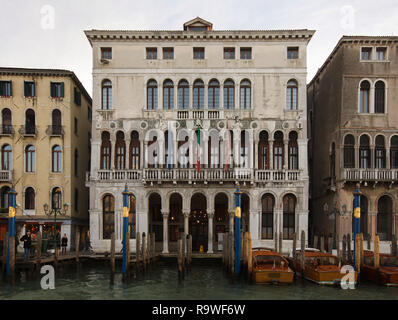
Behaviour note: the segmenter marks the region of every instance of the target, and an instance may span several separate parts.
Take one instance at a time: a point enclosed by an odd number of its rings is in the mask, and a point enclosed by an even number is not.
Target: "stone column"
[[[230,233],[232,231],[233,234],[234,232],[234,220],[235,212],[233,211],[229,211],[229,229]]]
[[[252,239],[260,239],[260,235],[261,219],[260,221],[261,214],[261,210],[257,211],[256,210],[252,210],[250,211],[249,226],[249,231],[251,234]]]
[[[370,220],[368,233],[371,235],[371,240],[374,241],[376,233],[376,223],[377,213],[375,212],[368,212],[369,220]]]
[[[144,151],[143,149],[144,157],[144,162],[142,168],[148,168],[148,161],[149,157],[148,152],[148,143],[146,140],[144,143]]]
[[[274,153],[273,146],[274,140],[272,139],[270,140],[269,141],[269,169],[272,170],[274,169],[273,162],[274,158],[274,154],[272,153]]]
[[[385,150],[386,165],[386,169],[391,169],[390,156],[390,147],[386,147]]]
[[[210,211],[207,213],[208,217],[208,249],[207,253],[213,253],[213,249],[214,237],[213,227],[214,211]]]
[[[376,168],[376,161],[375,152],[375,148],[374,144],[371,144],[370,147],[370,151],[371,155],[370,160],[371,158],[370,168]]]
[[[259,168],[258,161],[259,163],[258,158],[259,160],[258,148],[259,140],[255,139],[254,140],[254,169],[256,169],[257,170]]]
[[[113,135],[111,134],[110,144],[111,144],[110,161],[110,170],[114,170],[115,168],[115,162],[114,164],[115,158],[115,154],[116,150],[115,149],[116,145],[115,142]]]
[[[284,140],[284,160],[283,169],[288,170],[289,168],[289,153],[288,146],[289,140]]]
[[[95,174],[97,170],[101,169],[100,168],[100,161],[101,153],[100,148],[101,142],[99,141],[93,141],[91,144],[91,148],[92,152],[91,157],[91,176],[97,178]]]
[[[141,169],[144,168],[144,157],[145,159],[144,152],[145,152],[144,147],[144,142],[142,139],[140,142],[140,151],[139,155],[140,167]]]
[[[358,145],[355,145],[354,149],[355,151],[355,164],[354,168],[360,168],[359,157],[359,149]]]
[[[224,110],[224,84],[222,83],[220,83],[220,93],[219,106],[219,110]]]
[[[239,94],[240,94],[239,87],[240,84],[239,83],[235,83],[235,89],[234,94],[235,92],[234,98],[235,102],[234,105],[234,109],[238,109],[238,110],[240,109],[240,105]]]
[[[208,110],[209,109],[208,102],[208,85],[206,82],[204,85],[204,106],[203,106],[205,110]]]
[[[129,169],[130,167],[130,151],[131,137],[127,136],[127,138],[125,140],[126,147],[125,152],[125,168],[123,169]],[[126,177],[127,179],[127,176]]]
[[[201,142],[201,152],[202,156],[201,161],[201,166],[210,167],[210,163],[208,163],[209,156],[208,152],[209,136],[208,132],[204,133],[203,129],[201,132],[201,136],[203,133],[203,146]]]
[[[168,244],[168,224],[169,212],[164,211],[163,213],[162,211],[163,221],[163,249],[162,253],[169,253]]]
[[[189,211],[185,211],[183,212],[184,220],[184,233],[185,235],[189,234],[189,217],[190,213]]]
[[[189,86],[189,109],[192,110],[193,110],[193,86],[191,83]]]

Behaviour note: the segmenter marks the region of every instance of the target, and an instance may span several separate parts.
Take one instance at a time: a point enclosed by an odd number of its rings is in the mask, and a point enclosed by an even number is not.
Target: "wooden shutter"
[[[61,93],[60,97],[62,97],[63,99],[64,95],[64,84],[62,81],[61,86]]]

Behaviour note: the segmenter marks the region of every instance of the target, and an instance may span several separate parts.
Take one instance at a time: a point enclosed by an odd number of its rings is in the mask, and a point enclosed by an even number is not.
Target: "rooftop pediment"
[[[199,17],[197,17],[193,19],[185,23],[184,23],[183,27],[185,31],[207,31],[212,30],[213,24]]]

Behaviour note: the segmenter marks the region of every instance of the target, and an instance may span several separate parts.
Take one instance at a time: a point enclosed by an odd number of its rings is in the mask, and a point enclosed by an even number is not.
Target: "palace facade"
[[[308,101],[310,172],[312,177],[311,196],[311,210],[313,218],[313,232],[323,235],[333,235],[336,224],[336,232],[342,241],[343,234],[352,234],[353,194],[356,184],[360,184],[361,198],[361,232],[372,239],[378,234],[381,241],[381,250],[389,251],[393,234],[397,236],[398,224],[398,196],[396,183],[398,176],[398,113],[396,114],[398,95],[398,59],[397,55],[398,37],[343,36],[333,51],[308,86]]]
[[[121,249],[122,229],[122,193],[126,184],[132,194],[129,213],[131,244],[134,248],[136,232],[155,233],[157,249],[165,253],[176,251],[176,240],[182,232],[193,234],[193,249],[212,253],[220,249],[221,234],[233,230],[235,202],[234,193],[238,184],[242,192],[242,230],[251,232],[254,246],[273,246],[275,234],[282,234],[285,250],[292,246],[293,234],[308,229],[307,111],[306,79],[307,71],[307,45],[314,33],[310,30],[240,30],[228,31],[214,30],[212,24],[199,17],[184,24],[183,30],[167,31],[90,30],[85,32],[93,50],[93,109],[91,170],[87,173],[86,184],[90,189],[90,226],[91,242],[95,251],[109,251],[111,234],[115,232],[117,249]]]
[[[4,239],[4,233],[8,231],[8,195],[13,186],[17,192],[16,225],[17,236],[21,237],[27,230],[31,230],[34,238],[37,231],[41,231],[44,239],[50,239],[54,233],[54,210],[60,210],[64,215],[58,212],[56,229],[62,234],[66,233],[69,239],[67,247],[74,246],[75,228],[80,228],[83,234],[88,228],[88,190],[85,186],[84,178],[85,172],[89,170],[91,129],[91,98],[81,83],[73,72],[65,70],[31,69],[18,68],[0,68],[0,107],[1,111],[0,142],[1,154],[0,169],[0,201],[1,205],[0,222],[0,240]]]

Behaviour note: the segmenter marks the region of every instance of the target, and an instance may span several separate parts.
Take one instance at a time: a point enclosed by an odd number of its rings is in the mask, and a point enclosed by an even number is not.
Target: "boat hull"
[[[398,268],[396,267],[381,267],[378,269],[372,266],[364,265],[361,270],[361,275],[365,279],[369,281],[388,286],[398,286]]]
[[[290,284],[293,282],[294,276],[294,272],[290,271],[253,271],[252,276],[252,280],[256,283],[281,284]]]

